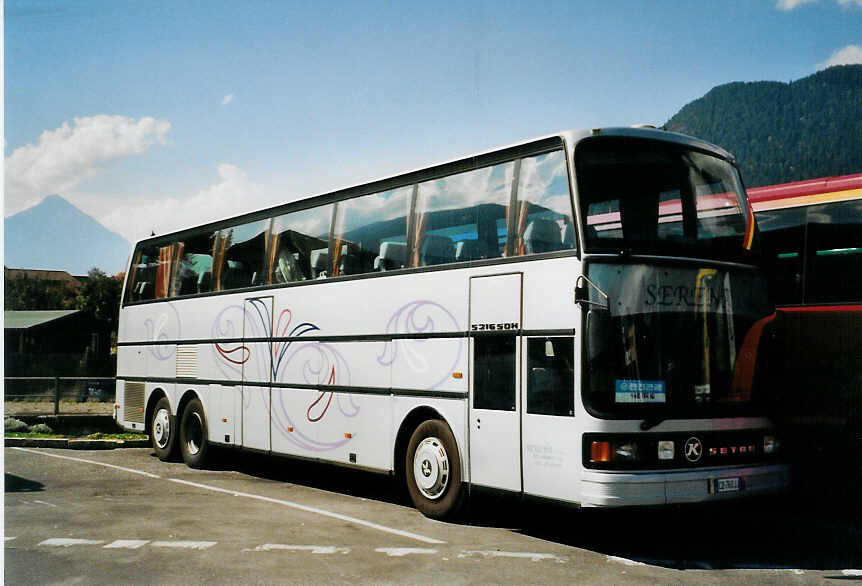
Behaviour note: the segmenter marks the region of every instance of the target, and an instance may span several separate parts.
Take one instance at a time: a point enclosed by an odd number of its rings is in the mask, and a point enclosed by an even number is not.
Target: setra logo
[[[694,463],[700,460],[703,454],[703,446],[702,441],[695,437],[691,437],[685,442],[684,449],[684,455],[688,461]]]

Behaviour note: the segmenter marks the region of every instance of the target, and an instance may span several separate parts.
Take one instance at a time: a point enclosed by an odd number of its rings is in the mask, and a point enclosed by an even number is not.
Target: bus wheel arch
[[[172,414],[170,402],[165,392],[160,388],[154,390],[149,397],[145,413],[145,429],[150,438],[152,446],[158,458],[163,461],[170,461],[176,459],[177,454],[178,418]]]
[[[403,479],[408,495],[418,510],[430,518],[445,519],[455,517],[460,510],[465,499],[466,488],[463,479],[460,454],[455,436],[447,422],[434,409],[420,408],[409,414],[400,428],[396,441],[396,474]]]
[[[179,450],[186,465],[191,468],[200,469],[205,467],[210,449],[208,438],[207,420],[202,401],[195,392],[190,390],[183,395],[177,413],[177,421],[179,421],[179,429],[178,438]]]

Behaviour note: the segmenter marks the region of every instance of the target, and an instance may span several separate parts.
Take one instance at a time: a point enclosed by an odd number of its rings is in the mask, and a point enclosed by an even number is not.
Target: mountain
[[[9,267],[33,269],[64,270],[75,275],[85,275],[91,268],[96,267],[109,274],[115,274],[125,270],[131,247],[130,243],[121,236],[107,229],[94,219],[58,195],[51,195],[35,206],[6,218],[4,224],[5,237],[4,264]]]
[[[715,87],[702,97],[686,105],[665,124],[666,129],[699,137],[724,147],[736,156],[748,187],[787,182],[811,178],[862,172],[862,65],[846,65],[829,68],[794,82],[735,82]]]

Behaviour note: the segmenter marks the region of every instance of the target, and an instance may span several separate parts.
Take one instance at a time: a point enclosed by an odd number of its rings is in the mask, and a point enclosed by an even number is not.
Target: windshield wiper
[[[640,423],[640,428],[642,431],[646,431],[655,427],[667,419],[667,417],[661,416],[656,417],[648,418],[644,420]]]

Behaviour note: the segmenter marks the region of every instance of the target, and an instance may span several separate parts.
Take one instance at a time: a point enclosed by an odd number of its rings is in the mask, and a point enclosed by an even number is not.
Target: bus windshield
[[[750,262],[754,233],[747,233],[747,228],[753,228],[737,171],[730,163],[718,157],[679,144],[638,138],[597,136],[584,140],[578,145],[575,156],[581,211],[585,218],[585,251],[596,253],[623,253],[702,258]]]
[[[608,294],[608,309],[591,309],[587,317],[584,397],[587,408],[596,415],[604,417],[709,417],[749,413],[761,403],[754,378],[760,335],[772,312],[763,278],[756,272],[739,269],[592,262],[588,269],[589,279]]]

